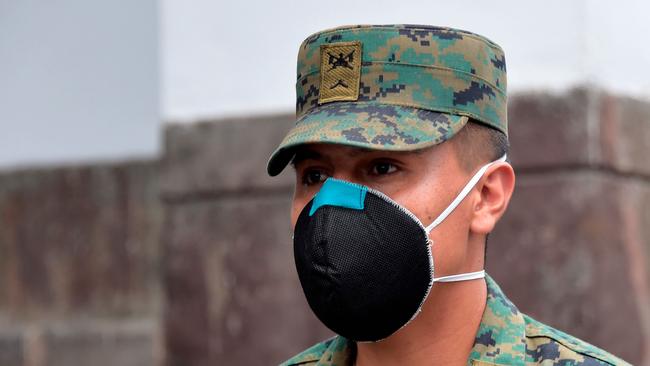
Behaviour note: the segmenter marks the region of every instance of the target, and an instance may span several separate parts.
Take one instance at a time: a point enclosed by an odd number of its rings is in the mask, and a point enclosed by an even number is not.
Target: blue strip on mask
[[[312,216],[320,207],[328,205],[348,208],[352,209],[363,210],[365,198],[367,192],[367,188],[356,184],[331,178],[328,178],[314,198],[312,206],[308,216]]]

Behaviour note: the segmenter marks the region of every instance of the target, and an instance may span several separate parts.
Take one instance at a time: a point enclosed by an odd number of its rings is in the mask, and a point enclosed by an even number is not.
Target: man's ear
[[[495,164],[488,169],[477,185],[479,194],[473,204],[473,211],[470,226],[470,231],[479,234],[487,234],[491,232],[498,221],[504,213],[507,207],[514,190],[515,182],[515,176],[514,171],[511,165],[505,162]]]

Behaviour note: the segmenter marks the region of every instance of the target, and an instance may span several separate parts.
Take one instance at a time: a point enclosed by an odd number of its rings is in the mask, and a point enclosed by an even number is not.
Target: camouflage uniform
[[[507,134],[507,83],[504,51],[490,40],[469,32],[448,28],[408,25],[343,26],[317,33],[307,38],[299,48],[296,90],[296,123],[272,155],[267,166],[268,173],[273,176],[279,174],[293,157],[296,146],[312,143],[331,143],[376,150],[413,151],[441,143],[451,138],[471,120]],[[493,280],[487,276],[488,295],[487,304],[467,365],[627,365],[623,361],[595,347],[538,322],[522,313],[507,299]],[[287,361],[284,365],[351,365],[355,360],[356,344],[338,336],[314,346]]]
[[[510,365],[585,366],[610,365],[629,365],[626,362],[587,343],[541,323],[522,313],[508,300],[494,280],[486,276],[488,292],[487,304],[467,364],[469,366]],[[356,344],[340,336],[337,336],[313,346],[283,363],[283,366],[297,365],[340,366],[353,365],[356,352]]]

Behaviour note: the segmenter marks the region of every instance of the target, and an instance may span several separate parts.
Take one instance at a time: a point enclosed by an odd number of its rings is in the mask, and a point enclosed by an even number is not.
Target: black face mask
[[[488,168],[489,164],[480,169],[451,204],[432,224],[425,228],[415,215],[382,193],[364,186],[330,178],[323,185],[320,191],[306,206],[299,215],[294,232],[294,254],[298,275],[309,305],[317,317],[330,329],[341,336],[356,341],[377,341],[386,338],[407,324],[418,314],[434,282],[448,282],[484,278],[484,271],[434,278],[434,265],[428,233],[448,216],[469,192]]]
[[[320,320],[335,333],[357,341],[369,341],[385,338],[408,322],[418,310],[432,282],[433,274],[433,264],[426,232],[409,215],[386,197],[345,182],[328,179],[320,192],[340,195],[339,199],[348,194],[359,200],[362,210],[353,209],[343,206],[328,205],[317,207],[321,195],[312,200],[299,216],[294,235],[294,253],[298,274],[309,305]]]

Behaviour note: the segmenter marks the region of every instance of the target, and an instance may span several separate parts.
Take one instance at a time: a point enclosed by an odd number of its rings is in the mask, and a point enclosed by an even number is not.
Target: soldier
[[[518,311],[483,269],[487,236],[505,211],[515,186],[515,173],[507,160],[506,71],[504,52],[498,45],[479,35],[455,29],[426,26],[384,25],[343,27],[320,32],[307,38],[300,47],[297,74],[297,122],[268,161],[268,174],[276,176],[290,163],[295,167],[296,183],[291,215],[294,232],[294,255],[299,278],[309,305],[317,317],[338,335],[301,352],[283,365],[626,365],[624,361],[580,340],[538,322]]]

